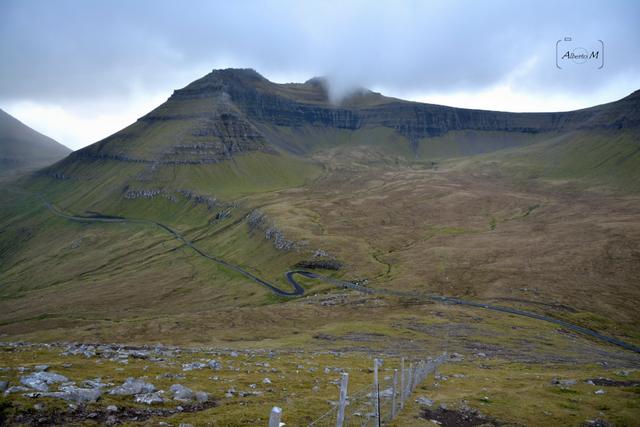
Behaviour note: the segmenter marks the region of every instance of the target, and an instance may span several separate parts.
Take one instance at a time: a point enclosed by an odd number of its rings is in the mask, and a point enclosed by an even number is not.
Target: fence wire
[[[395,367],[379,367],[377,388],[373,383],[355,392],[348,392],[344,413],[343,427],[377,427],[390,422],[399,414],[404,403],[408,400],[415,389],[447,359],[446,352],[436,359],[411,362],[405,362],[404,371],[401,366]],[[339,403],[307,425],[309,426],[320,427],[336,427],[340,408]],[[397,368],[397,373],[394,380],[394,372]]]

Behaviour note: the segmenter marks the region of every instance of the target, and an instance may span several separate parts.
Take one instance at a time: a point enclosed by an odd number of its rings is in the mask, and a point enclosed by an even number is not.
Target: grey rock
[[[102,393],[100,389],[91,389],[81,388],[73,386],[68,386],[64,387],[61,387],[61,391],[57,392],[45,393],[42,396],[47,397],[59,398],[68,401],[76,403],[81,403],[96,402],[100,397]]]
[[[434,401],[423,396],[420,396],[415,400],[419,405],[431,407],[434,403]]]
[[[204,363],[200,362],[194,362],[192,363],[187,363],[182,365],[183,367],[183,371],[187,371],[198,370],[207,367],[208,365]]]
[[[43,364],[44,365],[39,365],[35,366],[34,370],[39,372],[43,372],[48,370],[49,369],[49,365]]]
[[[92,388],[96,388],[100,389],[111,385],[113,384],[102,382],[101,378],[94,378],[96,379],[91,379],[83,381],[82,384],[85,387]]]
[[[5,396],[6,395],[14,393],[26,392],[30,390],[29,388],[22,386],[14,386],[7,388],[4,392]]]
[[[48,391],[48,386],[55,383],[60,383],[68,381],[68,378],[62,375],[54,373],[48,372],[37,372],[30,375],[23,377],[21,377],[20,381],[23,385],[35,390],[42,391]]]
[[[178,425],[180,426],[178,427],[195,427],[192,424],[182,423]]]
[[[120,386],[116,387],[109,391],[109,394],[114,395],[135,395],[143,393],[149,394],[154,392],[156,389],[154,385],[146,382],[141,379],[137,379],[130,377]]]
[[[231,357],[235,357],[234,358],[239,356],[240,355],[236,352],[234,351],[233,350],[230,354]]]
[[[209,401],[209,397],[208,393],[201,391],[197,391],[199,392],[195,392],[195,397],[196,401],[201,402],[199,403],[204,403],[208,401]]]
[[[578,380],[572,379],[568,379],[562,380],[557,378],[553,378],[551,382],[552,385],[557,385],[565,387],[572,386],[576,384]]]
[[[148,359],[149,357],[149,353],[148,351],[140,350],[129,351],[129,356],[133,358],[140,359]]]
[[[173,396],[174,400],[186,402],[193,400],[194,394],[192,390],[180,384],[173,384],[169,389]]]
[[[119,409],[118,408],[116,405],[110,405],[106,407],[106,411],[112,413],[118,412]]]
[[[272,381],[268,378],[264,378],[262,382],[264,384],[272,384]]]
[[[135,397],[135,402],[140,403],[142,403],[150,405],[164,402],[164,400],[158,391],[153,393],[149,393],[137,394]]]
[[[4,392],[8,387],[8,382],[6,381],[0,381],[0,393]]]
[[[221,363],[218,361],[214,359],[207,361],[207,365],[212,369],[216,370],[220,370],[222,367]]]
[[[605,390],[601,389],[599,389],[595,391],[594,394],[599,395],[601,395],[605,394]]]

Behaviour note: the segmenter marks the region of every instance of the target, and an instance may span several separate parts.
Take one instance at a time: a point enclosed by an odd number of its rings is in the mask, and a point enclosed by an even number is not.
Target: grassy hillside
[[[545,181],[550,182],[565,183],[583,188],[587,187],[598,188],[603,191],[616,191],[624,193],[636,193],[640,190],[640,136],[636,130],[618,131],[610,131],[574,132],[547,137],[536,143],[520,149],[511,149],[472,158],[462,164],[472,170],[479,170],[488,175],[503,173],[522,182]]]
[[[71,150],[52,139],[30,128],[0,109],[0,177],[16,176],[19,170],[31,170],[54,163],[69,154]]]

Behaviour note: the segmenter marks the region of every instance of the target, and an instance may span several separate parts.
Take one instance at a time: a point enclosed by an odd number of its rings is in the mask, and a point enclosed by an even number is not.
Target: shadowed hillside
[[[69,154],[71,150],[52,139],[33,130],[2,110],[0,110],[0,175],[9,176],[14,174],[19,170],[33,169],[54,163]]]

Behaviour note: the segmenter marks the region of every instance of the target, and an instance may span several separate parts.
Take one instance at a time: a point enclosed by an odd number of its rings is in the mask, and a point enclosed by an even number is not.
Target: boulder
[[[196,392],[195,393],[195,398],[197,402],[204,403],[208,401],[209,400],[209,396],[208,393],[200,391]]]
[[[183,371],[188,371],[201,369],[207,367],[208,365],[204,363],[200,362],[194,362],[192,363],[187,363],[182,365],[183,367]]]
[[[135,378],[129,377],[122,385],[114,388],[109,391],[109,394],[114,395],[136,395],[144,393],[148,394],[153,393],[156,389],[154,385],[146,382],[144,380]]]
[[[44,397],[50,397],[59,398],[68,401],[76,403],[83,403],[96,402],[100,397],[102,393],[100,389],[93,389],[81,388],[74,386],[64,386],[66,387],[61,387],[61,391],[48,393],[43,394]]]
[[[207,365],[212,369],[216,370],[220,370],[222,367],[221,363],[218,361],[214,359],[207,361]]]
[[[4,392],[8,387],[8,382],[6,381],[0,381],[0,393]]]
[[[30,390],[29,388],[22,386],[14,386],[7,388],[4,392],[5,396],[6,395],[14,393],[26,392]]]
[[[433,406],[434,402],[434,401],[423,396],[419,396],[415,401],[420,405],[429,407]]]
[[[173,384],[169,389],[173,396],[174,400],[186,402],[193,400],[194,394],[192,390],[180,384]]]
[[[62,375],[50,372],[37,372],[30,375],[23,377],[21,377],[20,381],[23,385],[32,389],[45,392],[48,391],[48,386],[52,384],[57,383],[67,382],[68,378]]]
[[[165,401],[164,400],[158,391],[153,393],[147,393],[137,394],[135,397],[135,402],[140,403],[142,403],[150,405],[155,404],[162,403]]]
[[[551,382],[552,385],[557,385],[565,387],[572,386],[576,384],[578,380],[572,379],[566,379],[562,380],[557,378],[553,378]]]

